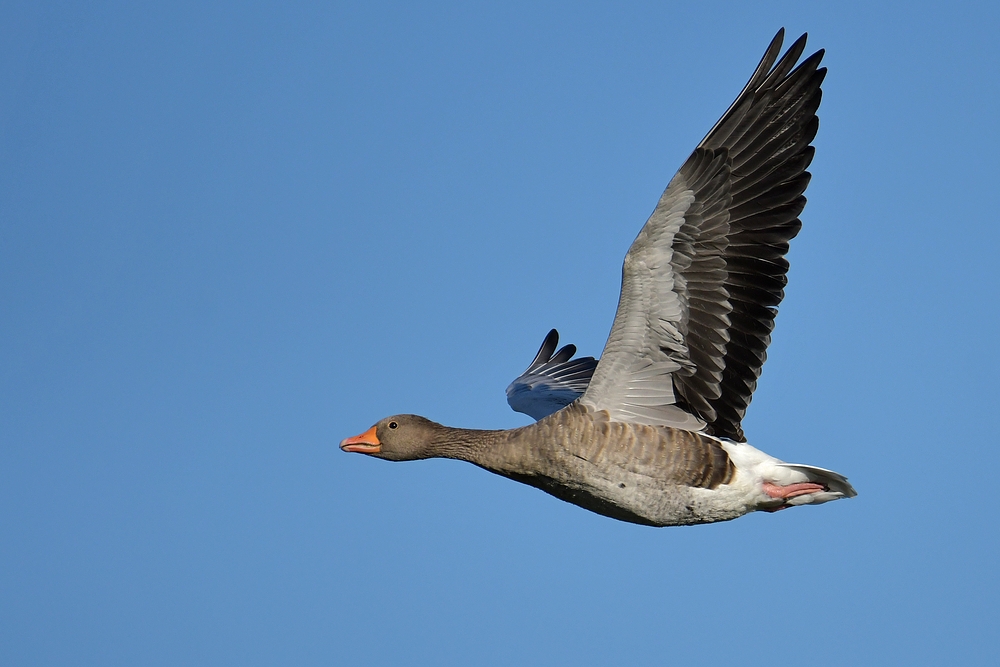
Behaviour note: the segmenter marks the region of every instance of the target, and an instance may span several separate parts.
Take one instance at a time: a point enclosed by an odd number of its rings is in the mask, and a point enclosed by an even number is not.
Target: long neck
[[[500,430],[484,430],[457,428],[449,427],[434,423],[432,433],[420,458],[446,458],[462,460],[477,463],[495,449],[499,443],[503,441],[506,431]]]
[[[533,475],[541,470],[556,466],[565,451],[561,444],[567,432],[559,427],[559,420],[547,419],[542,422],[511,430],[477,430],[453,428],[441,426],[437,428],[427,454],[431,456],[464,460],[496,473],[507,476]]]
[[[535,425],[509,430],[482,430],[455,428],[436,425],[435,432],[426,450],[427,457],[450,458],[469,462],[495,472],[503,473],[520,472],[531,465],[532,449],[524,440],[527,433]]]

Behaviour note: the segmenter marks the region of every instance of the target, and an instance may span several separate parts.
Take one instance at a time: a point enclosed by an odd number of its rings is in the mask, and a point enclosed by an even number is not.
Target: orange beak
[[[345,439],[340,443],[340,447],[343,451],[370,454],[375,454],[381,452],[381,444],[376,434],[376,427],[374,426],[367,431],[360,435]]]

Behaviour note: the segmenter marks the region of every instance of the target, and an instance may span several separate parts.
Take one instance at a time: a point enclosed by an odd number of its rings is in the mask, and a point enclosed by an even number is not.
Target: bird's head
[[[383,418],[363,434],[342,440],[340,446],[343,451],[360,453],[388,460],[401,461],[428,458],[435,455],[434,446],[442,426],[419,415],[402,414]]]

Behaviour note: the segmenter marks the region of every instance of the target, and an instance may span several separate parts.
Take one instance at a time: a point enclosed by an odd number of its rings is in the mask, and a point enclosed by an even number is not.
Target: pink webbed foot
[[[826,491],[827,489],[822,485],[814,483],[798,483],[785,486],[778,485],[768,482],[763,482],[762,489],[767,495],[776,500],[787,501],[784,503],[773,507],[759,508],[769,512],[775,512],[792,506],[786,503],[791,498],[812,493]]]
[[[825,491],[826,489],[823,485],[814,483],[798,483],[785,486],[776,485],[766,481],[763,485],[763,490],[770,498],[787,500],[798,496]]]

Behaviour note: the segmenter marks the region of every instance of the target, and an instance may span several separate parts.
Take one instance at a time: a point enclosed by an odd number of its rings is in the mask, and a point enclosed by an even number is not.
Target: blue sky
[[[992,3],[651,3],[255,4],[13,3],[0,4],[0,658],[4,665],[659,664],[721,663],[996,664],[998,609],[995,417],[997,413],[997,211],[1000,13]],[[505,406],[503,389],[527,364],[550,326],[587,354],[599,355],[615,312],[622,256],[675,170],[736,95],[780,26],[828,53],[813,178],[770,356],[744,425],[751,442],[776,456],[843,471],[861,492],[854,500],[690,528],[652,529],[611,521],[458,461],[394,464],[342,453],[335,444],[389,414],[411,411],[454,426],[500,428],[528,422]]]

